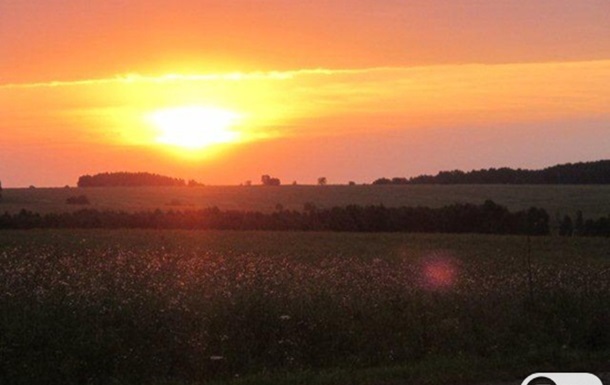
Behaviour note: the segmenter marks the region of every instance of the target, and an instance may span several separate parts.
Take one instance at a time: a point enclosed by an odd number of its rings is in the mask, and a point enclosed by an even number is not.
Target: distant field
[[[399,384],[448,385],[481,383],[485,380],[519,380],[534,371],[581,370],[606,372],[610,339],[608,302],[610,298],[610,240],[603,238],[528,238],[515,236],[186,231],[140,231],[32,230],[0,232],[0,353],[0,377],[8,384],[60,383],[65,384],[203,384],[214,378],[216,384],[394,385]],[[531,250],[531,270],[526,260],[528,246]]]
[[[574,216],[577,210],[582,210],[586,218],[610,215],[610,186],[600,185],[575,186],[569,185],[451,185],[424,185],[394,186],[361,185],[357,186],[286,186],[274,187],[252,186],[210,186],[192,188],[182,187],[87,188],[3,189],[3,199],[0,203],[0,212],[17,212],[22,209],[43,213],[76,210],[84,207],[65,204],[67,197],[85,194],[91,202],[88,208],[132,211],[162,209],[184,210],[216,206],[222,209],[250,210],[267,212],[275,210],[279,203],[283,208],[301,210],[306,202],[310,202],[320,207],[343,206],[349,204],[383,204],[387,206],[421,206],[437,207],[457,202],[478,204],[490,199],[513,210],[526,209],[532,206],[546,208],[552,219],[567,214]]]

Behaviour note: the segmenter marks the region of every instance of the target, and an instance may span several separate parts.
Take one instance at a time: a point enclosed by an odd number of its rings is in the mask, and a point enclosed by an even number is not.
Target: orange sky
[[[61,186],[74,183],[80,174],[108,171],[150,171],[217,184],[236,184],[248,179],[257,181],[262,173],[280,177],[285,182],[311,183],[324,174],[330,183],[367,182],[382,176],[406,176],[457,168],[466,169],[503,166],[533,167],[610,157],[610,3],[606,0],[475,1],[315,0],[304,2],[263,0],[255,1],[171,1],[151,0],[90,2],[82,0],[0,1],[0,178],[4,186]],[[186,108],[228,112],[237,117],[230,128],[240,140],[193,151],[160,143],[160,128],[150,121],[160,111],[180,111]],[[212,130],[210,122],[202,122],[201,130]]]

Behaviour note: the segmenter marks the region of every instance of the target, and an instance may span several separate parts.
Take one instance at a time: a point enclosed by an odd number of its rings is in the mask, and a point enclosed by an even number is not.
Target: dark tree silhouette
[[[492,184],[610,184],[610,160],[600,160],[600,161],[558,165],[539,170],[533,170],[502,168],[497,169],[493,168],[465,172],[460,170],[442,171],[435,176],[425,175],[410,178],[396,177],[391,179],[383,178],[375,180],[372,184]]]
[[[483,205],[455,204],[439,208],[417,207],[386,207],[382,205],[371,205],[367,206],[349,205],[344,207],[318,208],[313,203],[306,203],[303,211],[286,210],[281,204],[276,205],[276,210],[271,213],[231,210],[221,210],[215,207],[201,210],[173,211],[164,212],[160,210],[128,213],[114,211],[82,210],[41,215],[23,210],[18,214],[0,214],[0,229],[57,228],[140,228],[185,229],[249,230],[296,231],[400,232],[459,233],[513,234],[544,235],[549,234],[549,217],[545,210],[534,208],[525,211],[511,212],[506,208],[487,200]],[[610,220],[602,221],[586,220],[585,235],[596,235],[607,234],[610,229]]]
[[[581,210],[577,210],[576,218],[573,231],[575,235],[581,235],[584,231],[584,221],[583,214]]]
[[[192,179],[188,181],[187,184],[188,187],[199,187],[204,186],[204,184],[200,183],[193,179]]]
[[[78,187],[109,187],[126,186],[130,187],[139,186],[186,186],[185,180],[176,178],[143,172],[132,173],[130,172],[115,172],[113,173],[102,173],[91,176],[92,175],[85,175],[80,177],[77,183]]]
[[[325,177],[319,177],[317,180],[317,184],[320,186],[324,186],[327,185],[327,178]]]
[[[269,175],[262,175],[261,177],[261,181],[264,186],[279,186],[281,183],[279,179],[277,178],[272,177]]]
[[[562,236],[572,236],[574,231],[574,227],[573,222],[570,216],[566,215],[563,219],[560,224],[559,234]]]

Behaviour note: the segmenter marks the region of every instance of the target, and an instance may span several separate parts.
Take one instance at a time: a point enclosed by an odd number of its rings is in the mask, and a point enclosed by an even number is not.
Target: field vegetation
[[[0,378],[11,384],[53,383],[74,384],[188,384],[205,382],[247,384],[279,383],[302,384],[399,384],[406,380],[421,384],[460,384],[508,376],[522,379],[531,370],[608,369],[607,355],[610,350],[610,241],[605,238],[571,238],[475,235],[432,235],[274,232],[29,230],[0,232]]]
[[[274,212],[279,205],[287,210],[302,210],[308,202],[320,208],[328,208],[352,204],[365,206],[382,204],[388,207],[411,206],[423,206],[436,208],[455,203],[481,204],[488,199],[513,211],[526,210],[532,207],[543,208],[549,213],[553,227],[557,228],[564,215],[574,217],[579,209],[587,219],[610,215],[610,186],[605,185],[374,185],[340,186],[336,185],[318,186],[290,186],[273,187],[265,186],[215,186],[193,187],[122,187],[3,189],[3,198],[0,202],[0,212],[17,213],[23,209],[42,214],[79,210],[80,206],[65,204],[68,198],[85,194],[91,203],[87,206],[92,209],[135,212],[159,209],[174,210],[201,209],[217,207],[223,210],[248,210],[266,212]]]

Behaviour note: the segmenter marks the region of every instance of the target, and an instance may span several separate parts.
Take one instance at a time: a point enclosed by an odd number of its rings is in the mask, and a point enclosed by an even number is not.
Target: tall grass
[[[502,358],[550,356],[568,351],[610,351],[610,259],[573,257],[587,248],[555,248],[552,243],[532,243],[531,273],[525,267],[524,254],[526,243],[522,237],[471,237],[477,244],[468,246],[456,237],[411,236],[359,237],[346,234],[293,234],[288,237],[314,243],[301,254],[281,245],[283,234],[261,235],[259,248],[252,244],[257,238],[248,233],[104,232],[35,232],[18,234],[0,250],[0,378],[11,384],[55,383],[74,384],[141,383],[164,380],[202,381],[276,372],[400,365],[439,356]],[[373,240],[397,245],[390,254],[378,254],[380,249],[359,248]],[[223,238],[222,242],[206,246],[189,239]],[[28,235],[42,240],[21,243]],[[352,243],[357,249],[335,247]],[[507,251],[505,247],[516,242],[519,246]]]

